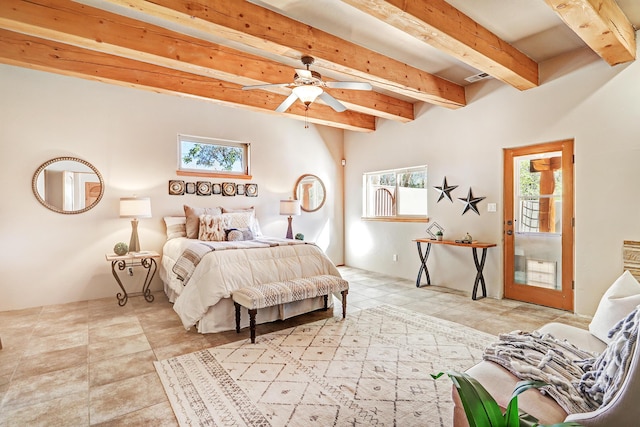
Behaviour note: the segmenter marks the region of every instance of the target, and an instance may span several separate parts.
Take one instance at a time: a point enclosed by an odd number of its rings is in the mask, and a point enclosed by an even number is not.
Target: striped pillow
[[[164,217],[164,220],[166,227],[167,240],[169,240],[180,237],[186,237],[186,217],[182,216],[176,217]]]

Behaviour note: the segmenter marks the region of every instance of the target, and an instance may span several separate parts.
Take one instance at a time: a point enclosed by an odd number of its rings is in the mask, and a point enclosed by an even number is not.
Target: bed
[[[160,267],[160,276],[164,285],[164,290],[186,329],[194,327],[201,333],[212,333],[235,329],[235,309],[230,295],[235,289],[265,283],[324,274],[340,276],[339,270],[316,244],[301,241],[262,236],[246,215],[240,223],[236,222],[226,223],[227,230],[246,229],[237,225],[249,225],[254,229],[250,239],[229,241],[225,239],[205,240],[193,238],[193,232],[185,233],[187,217],[166,217],[167,239],[164,245]],[[260,310],[256,319],[257,324],[284,319],[322,308],[324,304],[323,298],[319,297]],[[248,326],[248,316],[243,316],[242,328]],[[212,215],[201,214],[200,217],[207,219]],[[201,232],[197,237],[204,237]],[[333,305],[331,297],[328,302]]]

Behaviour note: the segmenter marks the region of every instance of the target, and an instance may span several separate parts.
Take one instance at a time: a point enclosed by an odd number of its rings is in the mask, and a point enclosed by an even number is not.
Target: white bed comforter
[[[229,298],[234,290],[244,287],[265,283],[323,274],[340,275],[337,269],[320,248],[313,244],[304,243],[264,248],[232,249],[208,252],[202,259],[193,272],[185,287],[171,269],[182,253],[195,240],[184,238],[176,238],[165,242],[160,271],[161,278],[165,284],[165,291],[174,305],[174,309],[187,329],[197,324],[222,299]]]

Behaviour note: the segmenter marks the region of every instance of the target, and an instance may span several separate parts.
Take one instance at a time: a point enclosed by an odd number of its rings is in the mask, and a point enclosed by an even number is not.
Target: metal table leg
[[[472,296],[472,300],[478,300],[477,295],[478,284],[480,283],[482,287],[482,298],[486,297],[486,289],[485,280],[483,274],[483,270],[486,258],[487,249],[483,247],[482,252],[481,260],[479,263],[477,253],[477,248],[472,248],[473,252],[474,263],[476,267],[477,272],[474,284]]]
[[[139,265],[146,269],[147,273],[142,288],[142,294],[147,302],[154,302],[154,297],[150,290],[150,285],[157,269],[157,264],[154,258],[144,258],[140,260],[140,264],[131,263],[130,267],[138,266]],[[123,285],[119,276],[116,271],[116,265],[119,271],[123,271],[127,266],[126,260],[115,260],[111,262],[112,270],[112,274],[122,291],[117,293],[116,297],[120,306],[124,306],[128,301],[128,297],[129,295]]]
[[[115,260],[111,262],[112,269],[112,273],[114,277],[121,289],[122,289],[123,293],[118,292],[116,296],[118,300],[118,304],[121,306],[125,306],[128,300],[128,296],[127,292],[122,283],[117,273],[116,274],[115,266],[117,265],[120,272],[126,268],[126,264],[125,260]]]
[[[142,290],[144,297],[147,302],[153,302],[154,298],[149,288],[152,280],[156,272],[157,268],[157,264],[154,258],[145,258],[141,260],[141,264],[147,271],[145,279]]]
[[[424,256],[422,252],[421,242],[417,242],[417,247],[421,263],[416,282],[416,287],[420,287],[422,275],[424,271],[427,281],[427,285],[431,285],[429,272],[427,266],[427,261],[430,251],[431,247],[431,243],[427,243],[426,252],[425,250]]]

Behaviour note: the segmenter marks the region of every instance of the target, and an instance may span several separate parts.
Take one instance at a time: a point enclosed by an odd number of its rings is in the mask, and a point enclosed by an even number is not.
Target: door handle
[[[513,221],[511,220],[507,220],[507,224],[508,226],[512,226],[513,225]]]
[[[507,230],[506,233],[507,235],[511,236],[513,233],[513,231],[511,230]]]

